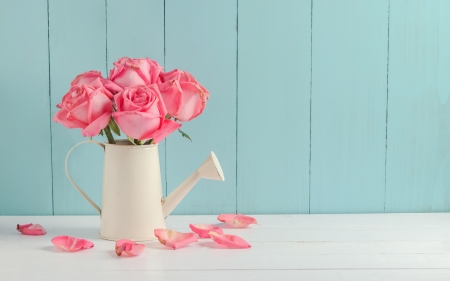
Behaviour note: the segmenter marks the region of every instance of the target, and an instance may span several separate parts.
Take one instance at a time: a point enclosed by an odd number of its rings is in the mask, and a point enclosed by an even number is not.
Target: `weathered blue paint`
[[[64,158],[71,147],[83,139],[78,129],[70,130],[50,120],[57,111],[55,106],[69,88],[69,83],[76,75],[89,70],[100,70],[106,76],[114,61],[123,56],[152,58],[164,65],[166,71],[177,68],[191,72],[211,93],[204,114],[182,127],[193,139],[192,143],[175,132],[160,145],[163,186],[169,193],[200,164],[211,150],[217,153],[225,174],[226,182],[201,181],[173,213],[181,214],[256,213],[341,213],[450,211],[450,111],[448,99],[450,95],[450,7],[449,1],[401,0],[279,0],[216,0],[129,0],[50,0],[24,1],[0,0],[0,96],[0,215],[43,214],[49,215],[90,214],[96,213],[70,184],[64,172]],[[103,152],[96,146],[86,145],[76,149],[68,164],[74,180],[100,205]]]

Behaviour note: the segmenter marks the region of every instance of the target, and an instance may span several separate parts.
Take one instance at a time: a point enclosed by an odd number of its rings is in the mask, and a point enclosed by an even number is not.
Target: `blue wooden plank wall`
[[[250,213],[308,213],[309,209],[310,114],[311,48],[311,2],[302,0],[283,1],[283,5],[277,0],[264,1],[252,0],[239,2],[238,61],[238,93],[237,105],[238,109],[237,168],[237,204],[239,212]]]
[[[177,133],[170,136],[166,139],[166,154],[167,192],[169,193],[201,165],[211,150],[215,152],[223,168],[226,179],[225,182],[202,180],[196,186],[174,211],[174,214],[211,214],[235,212],[236,208],[236,56],[237,52],[236,33],[236,26],[237,4],[235,0],[217,0],[213,1],[197,0],[165,0],[165,7],[165,61],[167,71],[176,68],[188,70],[206,88],[210,91],[211,96],[202,115],[190,122],[184,123],[183,130],[187,132],[192,139],[192,143]]]
[[[391,1],[390,17],[389,66],[389,94],[387,144],[386,203],[386,212],[435,212],[448,211],[450,207],[450,137],[450,17],[450,1]]]
[[[53,214],[52,199],[52,168],[51,151],[49,83],[48,21],[46,1],[2,1],[0,3],[0,58],[2,62],[0,69],[0,95],[2,100],[0,106],[0,214],[38,214],[49,215]]]
[[[388,25],[388,0],[347,1],[329,0],[329,1],[314,1],[312,27],[312,86],[311,109],[311,181],[310,210],[314,213],[328,213],[343,212],[347,213],[376,212],[384,212],[386,125],[387,87]]]
[[[262,213],[357,213],[450,211],[450,17],[450,2],[419,0],[183,0],[0,0],[0,184],[0,215],[40,215],[96,214],[91,207],[70,184],[64,172],[64,159],[70,148],[83,139],[79,130],[69,130],[51,120],[72,79],[78,74],[90,70],[99,70],[106,76],[114,61],[123,56],[152,58],[169,70],[177,68],[189,71],[210,91],[211,96],[203,115],[183,126],[193,140],[192,144],[175,132],[159,145],[164,194],[169,193],[200,165],[211,150],[215,151],[222,165],[226,182],[202,180],[175,210],[175,214]],[[100,205],[103,151],[97,146],[87,144],[76,149],[70,158],[69,166],[73,179]]]

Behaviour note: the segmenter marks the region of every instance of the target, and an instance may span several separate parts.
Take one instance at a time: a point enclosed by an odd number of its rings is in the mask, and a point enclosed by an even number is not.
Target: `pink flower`
[[[198,241],[197,236],[193,233],[182,233],[171,230],[159,229],[155,229],[154,232],[160,243],[168,247],[170,247],[174,249],[177,249],[186,245],[193,242],[197,242]]]
[[[60,109],[53,118],[54,121],[59,123],[68,128],[82,128],[82,136],[95,136],[99,134],[101,130],[107,126],[112,112],[112,103],[110,99],[114,95],[102,86],[97,88],[87,85],[77,85],[71,87],[68,93],[63,96],[61,103],[56,106]]]
[[[250,224],[256,224],[257,222],[255,218],[248,216],[247,216],[240,214],[234,215],[236,214],[220,214],[217,219],[222,222],[224,222],[228,225],[237,228],[242,228],[246,227]]]
[[[245,240],[238,236],[234,235],[224,234],[220,234],[213,231],[212,231],[208,233],[210,234],[210,236],[214,242],[215,242],[222,245],[234,248],[249,248],[252,246],[245,241]]]
[[[17,230],[23,234],[26,235],[45,235],[46,233],[45,229],[39,224],[35,224],[29,223],[31,224],[25,224],[23,225],[17,224]]]
[[[101,72],[97,71],[89,71],[83,73],[79,75],[71,82],[71,86],[84,85],[89,85],[94,87],[95,88],[103,87],[110,91],[110,92],[115,93],[122,91],[123,89],[119,86],[113,82],[108,79],[102,77]]]
[[[176,70],[160,74],[161,78],[162,84],[158,85],[169,114],[173,117],[183,122],[191,120],[201,114],[206,106],[206,102],[209,98],[209,93],[203,86],[199,84],[193,76],[188,72],[175,69]]]
[[[141,85],[147,85],[156,83],[159,84],[160,82],[159,74],[163,71],[163,68],[155,61],[146,58],[132,59],[127,57],[123,57],[114,63],[114,68],[110,70],[109,79],[117,84],[123,88],[132,86]]]
[[[141,254],[144,250],[145,249],[145,245],[143,244],[139,244],[131,240],[125,239],[121,239],[116,242],[115,250],[117,255],[121,256],[123,252],[131,256],[137,256]]]
[[[54,237],[51,241],[55,246],[65,251],[73,252],[76,251],[84,249],[89,249],[95,246],[94,245],[94,244],[90,241],[69,236],[56,236],[58,237]]]
[[[223,231],[220,227],[217,227],[211,224],[207,225],[205,225],[200,223],[195,225],[191,224],[189,226],[193,232],[197,233],[198,234],[200,238],[210,238],[209,232],[212,231],[213,231],[222,235]]]
[[[159,91],[156,85],[150,85],[146,86],[140,85],[127,88],[123,91],[119,93],[114,97],[117,108],[117,111],[112,114],[120,128],[125,134],[132,138],[140,140],[153,138],[156,144],[175,130],[179,128],[182,124],[169,119],[165,119],[167,112]]]

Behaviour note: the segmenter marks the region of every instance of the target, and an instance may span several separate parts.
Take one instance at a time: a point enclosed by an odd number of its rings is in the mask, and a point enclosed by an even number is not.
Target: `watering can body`
[[[155,239],[154,232],[154,228],[165,228],[165,221],[162,212],[161,200],[162,196],[161,177],[158,151],[158,147],[154,145],[144,147],[131,145],[115,145],[105,144],[104,166],[102,190],[102,203],[100,237],[110,240],[117,240],[125,238],[138,241]]]
[[[165,219],[201,177],[215,179],[224,180],[223,174],[217,159],[213,153],[206,159],[202,166],[198,169],[165,199],[162,195],[162,190],[158,145],[133,145],[127,140],[118,140],[117,144],[101,143],[93,141],[84,141],[74,146],[66,156],[66,175],[75,187],[100,214],[101,218],[101,223],[99,236],[104,239],[111,240],[128,239],[136,241],[155,240],[154,229],[161,228],[166,228]],[[105,148],[102,188],[102,208],[98,207],[71,178],[67,166],[69,156],[73,149],[79,145],[88,142],[93,143]]]

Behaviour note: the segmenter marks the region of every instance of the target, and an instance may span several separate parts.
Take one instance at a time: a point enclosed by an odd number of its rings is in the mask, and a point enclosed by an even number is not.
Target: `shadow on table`
[[[175,250],[171,248],[163,245],[157,240],[155,240],[153,241],[144,242],[142,243],[146,245],[146,247],[157,250],[166,251],[171,251]]]
[[[54,253],[69,253],[64,251],[63,251],[52,245],[53,246],[48,246],[42,247],[43,250]]]
[[[223,246],[211,241],[212,242],[205,242],[201,243],[201,246],[210,248],[215,249],[229,249],[225,246]]]
[[[51,235],[56,236],[72,236],[72,237],[85,239],[93,241],[96,240],[100,241],[104,241],[103,239],[99,237],[99,229],[97,228],[56,228],[51,231]]]

